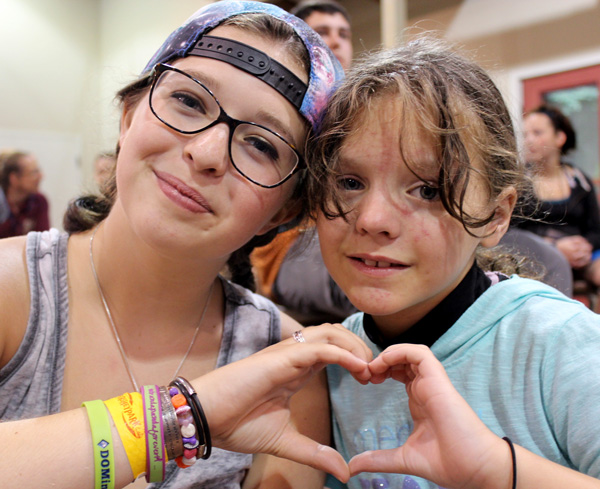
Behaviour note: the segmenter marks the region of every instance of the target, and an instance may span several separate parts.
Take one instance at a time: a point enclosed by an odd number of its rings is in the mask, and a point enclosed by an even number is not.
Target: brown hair
[[[306,73],[310,73],[310,58],[305,46],[292,27],[282,21],[265,14],[242,14],[225,20],[219,25],[231,25],[243,30],[257,34],[284,47],[292,59],[297,60]],[[71,202],[64,216],[63,224],[66,231],[70,233],[81,232],[90,229],[107,217],[115,201],[117,193],[115,166],[98,194],[85,195]],[[235,282],[255,290],[255,284],[249,257],[254,248],[269,243],[277,233],[277,228],[264,235],[254,237],[245,246],[231,254],[228,264],[231,279]],[[119,91],[116,97],[124,111],[133,110],[149,90],[153,80],[152,72],[128,85]],[[304,203],[303,185],[298,184],[286,205],[298,208],[302,216],[305,212]],[[117,157],[120,151],[117,145],[116,151]]]
[[[555,132],[563,132],[566,137],[565,142],[561,148],[561,154],[564,155],[576,148],[576,134],[569,118],[557,107],[544,104],[528,112],[526,116],[536,113],[546,115],[550,120]]]
[[[347,73],[346,79],[330,101],[317,138],[310,143],[311,174],[309,189],[312,216],[322,211],[328,218],[344,216],[346,211],[337,193],[336,179],[340,149],[349,135],[360,130],[360,124],[376,103],[392,98],[399,103],[402,130],[400,148],[403,155],[403,142],[417,129],[432,137],[439,167],[438,183],[441,201],[447,212],[462,223],[467,231],[485,225],[493,219],[493,212],[485,216],[471,215],[465,208],[465,195],[471,176],[476,173],[481,176],[489,191],[490,199],[497,197],[505,188],[512,186],[519,190],[524,178],[523,168],[519,160],[513,126],[510,115],[497,88],[483,69],[439,40],[423,36],[403,46],[368,54]],[[416,175],[417,170],[406,163]]]
[[[10,183],[10,175],[14,173],[19,174],[22,172],[21,159],[29,155],[28,153],[20,151],[6,151],[0,153],[0,187],[6,194]]]

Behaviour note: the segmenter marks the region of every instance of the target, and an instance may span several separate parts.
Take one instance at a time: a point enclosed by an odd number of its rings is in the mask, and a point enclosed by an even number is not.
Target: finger
[[[302,333],[306,341],[310,343],[327,343],[336,345],[349,351],[366,361],[372,360],[372,353],[370,349],[361,338],[340,324],[331,324],[327,323],[319,326],[313,326],[303,329]]]
[[[293,345],[288,353],[290,360],[294,362],[296,366],[303,367],[310,367],[319,364],[336,364],[344,368],[359,379],[368,380],[372,377],[366,360],[355,355],[354,353],[334,344],[312,343],[304,343]]]
[[[433,354],[429,348],[423,345],[405,344],[398,344],[390,347],[380,354],[376,359],[369,363],[369,368],[373,378],[386,374],[402,382],[406,383],[414,378],[417,371],[419,375],[426,376],[438,376],[447,377],[446,373],[442,365]]]
[[[408,473],[402,462],[401,453],[402,447],[394,449],[380,450],[363,452],[353,457],[348,464],[351,477],[361,472],[398,473]]]
[[[279,449],[274,455],[288,459],[329,473],[338,479],[343,482],[347,482],[350,476],[348,466],[342,456],[335,450],[328,446],[320,444],[309,438],[297,433],[292,433],[290,437],[289,443]]]

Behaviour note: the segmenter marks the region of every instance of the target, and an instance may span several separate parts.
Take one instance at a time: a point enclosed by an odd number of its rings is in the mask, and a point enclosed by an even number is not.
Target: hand
[[[306,343],[297,343],[292,339],[285,340],[244,359],[213,371],[193,382],[206,414],[214,445],[224,449],[248,453],[266,453],[290,459],[329,472],[345,482],[349,477],[349,471],[346,463],[338,452],[331,448],[320,444],[298,433],[290,421],[289,398],[302,387],[313,375],[327,364],[336,363],[350,371],[361,383],[366,383],[371,377],[367,362],[371,359],[371,352],[357,336],[338,325],[324,325],[303,329]]]
[[[390,377],[405,384],[409,399],[409,407],[414,423],[413,431],[404,445],[395,449],[370,451],[357,455],[350,460],[349,467],[352,475],[362,472],[383,472],[411,474],[430,480],[444,487],[453,488],[492,487],[510,487],[511,467],[510,452],[507,443],[488,429],[454,388],[443,367],[428,348],[422,345],[410,345],[400,344],[389,347],[369,364],[372,375],[371,383],[380,383]]]
[[[592,250],[593,252],[592,246],[586,239],[581,236],[568,236],[558,239],[555,243],[556,247],[567,259],[572,268],[578,269],[587,265],[591,262]]]

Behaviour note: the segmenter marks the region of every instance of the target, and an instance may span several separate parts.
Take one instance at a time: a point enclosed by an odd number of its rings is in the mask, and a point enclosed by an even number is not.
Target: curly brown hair
[[[513,125],[509,112],[498,89],[482,68],[438,39],[423,36],[407,44],[391,49],[368,54],[347,73],[347,78],[332,97],[320,128],[320,135],[309,143],[308,158],[312,161],[308,189],[312,218],[321,212],[329,218],[344,216],[347,211],[337,192],[336,179],[338,175],[339,155],[345,140],[356,131],[360,131],[363,119],[383,101],[392,99],[396,102],[401,123],[400,145],[401,155],[406,156],[403,146],[417,130],[431,137],[439,164],[438,183],[441,200],[447,212],[462,223],[467,231],[484,226],[493,219],[493,212],[484,216],[471,215],[464,206],[466,190],[473,174],[480,175],[488,189],[490,199],[497,197],[504,189],[512,186],[518,190],[525,184],[523,166],[519,159]],[[407,156],[407,165],[418,176],[416,167],[411,165]]]

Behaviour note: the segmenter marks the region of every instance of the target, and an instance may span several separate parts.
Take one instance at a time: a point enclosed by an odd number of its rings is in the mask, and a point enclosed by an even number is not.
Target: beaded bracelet
[[[179,386],[183,387],[183,391],[187,393],[192,402],[191,401],[192,410],[196,412],[197,417],[196,424],[201,430],[201,439],[204,446],[204,452],[201,457],[202,459],[206,459],[210,458],[212,446],[210,432],[206,417],[196,392],[188,381],[182,377],[177,377],[174,382]]]
[[[188,398],[177,386],[170,384],[169,394],[171,397],[171,401],[175,410],[181,433],[181,439],[183,446],[183,454],[175,459],[177,465],[181,468],[186,468],[194,464],[197,459],[198,449],[200,444],[198,440],[195,436],[197,432],[196,421],[193,415],[192,409],[188,402]]]

